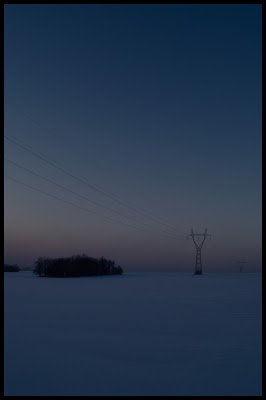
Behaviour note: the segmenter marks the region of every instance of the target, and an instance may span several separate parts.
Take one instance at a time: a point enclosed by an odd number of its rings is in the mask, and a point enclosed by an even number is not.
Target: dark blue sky
[[[38,256],[61,256],[82,253],[113,258],[126,269],[161,270],[193,269],[195,254],[194,244],[185,238],[192,227],[201,232],[205,227],[215,236],[203,247],[203,264],[209,270],[236,268],[236,260],[245,259],[251,269],[261,268],[261,119],[262,48],[261,5],[71,5],[5,5],[4,33],[5,71],[5,135],[59,166],[61,171],[5,138],[5,175],[97,214],[89,213],[8,179],[5,180],[5,261],[31,265]],[[71,193],[9,162],[14,162],[68,189]],[[108,197],[64,173],[62,169],[105,192]],[[145,232],[105,219],[106,216],[149,231]],[[171,226],[174,230],[128,208],[124,204]],[[175,239],[163,236],[166,231],[182,236]],[[84,197],[102,205],[90,204]]]

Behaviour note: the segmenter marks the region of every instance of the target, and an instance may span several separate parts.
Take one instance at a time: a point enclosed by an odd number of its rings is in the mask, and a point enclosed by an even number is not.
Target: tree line
[[[7,264],[4,264],[4,272],[18,272],[20,271],[20,267],[16,264],[11,265]]]
[[[33,273],[41,277],[73,277],[90,276],[105,275],[122,274],[123,270],[121,266],[117,266],[114,261],[102,257],[98,259],[93,257],[88,256],[83,254],[75,256],[62,258],[57,258],[39,257],[35,263]]]

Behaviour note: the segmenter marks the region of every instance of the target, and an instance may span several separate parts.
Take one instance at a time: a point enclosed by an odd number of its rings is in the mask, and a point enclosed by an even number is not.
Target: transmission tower
[[[193,229],[191,229],[191,234],[188,235],[188,237],[191,236],[195,245],[196,249],[196,257],[195,270],[194,274],[199,275],[203,274],[202,273],[202,269],[201,252],[202,247],[207,236],[212,236],[209,234],[207,234],[207,229],[205,229],[205,232],[200,234],[201,233],[195,233],[194,234]],[[195,239],[196,237],[199,241],[202,236],[203,238],[200,243],[197,243]]]
[[[240,274],[242,271],[243,273],[244,265],[248,263],[245,261],[238,261],[237,264],[239,264],[239,270]]]

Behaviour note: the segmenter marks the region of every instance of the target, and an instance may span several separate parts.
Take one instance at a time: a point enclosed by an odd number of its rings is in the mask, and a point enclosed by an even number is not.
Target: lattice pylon
[[[195,270],[195,274],[202,274],[202,269],[201,252],[201,248],[197,248],[196,251],[196,257]]]
[[[212,236],[208,234],[207,233],[207,229],[204,230],[206,231],[202,234],[195,233],[194,234],[193,229],[191,229],[191,234],[187,236],[191,236],[195,245],[196,249],[196,257],[195,270],[194,274],[199,275],[203,274],[202,273],[202,267],[201,250],[205,240],[207,236]],[[198,237],[198,239],[201,235],[203,238],[202,242],[198,244],[195,240],[195,237]]]

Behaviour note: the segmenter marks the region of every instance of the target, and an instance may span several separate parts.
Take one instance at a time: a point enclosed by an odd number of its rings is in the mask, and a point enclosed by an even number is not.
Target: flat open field
[[[74,278],[39,278],[29,272],[4,272],[4,334],[4,396],[63,395],[85,396],[100,395],[198,395],[205,396],[209,395],[260,396],[262,383],[262,338],[261,273],[211,273],[199,276],[188,273],[126,273],[121,276]]]

